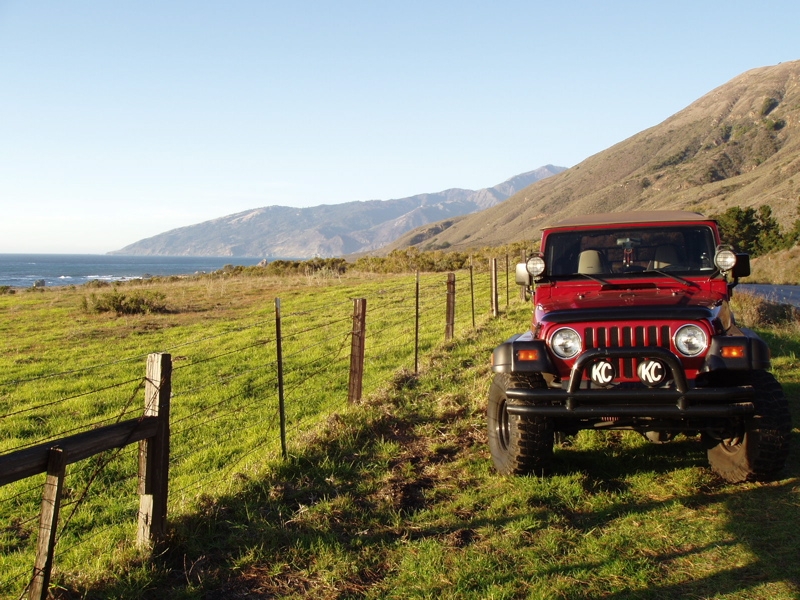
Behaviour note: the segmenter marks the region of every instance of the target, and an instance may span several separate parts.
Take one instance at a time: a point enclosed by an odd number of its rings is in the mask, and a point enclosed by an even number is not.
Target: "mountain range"
[[[110,254],[193,256],[285,257],[300,258],[339,256],[375,250],[389,244],[408,231],[432,222],[454,218],[495,206],[536,181],[564,171],[564,167],[548,165],[513,177],[493,187],[478,190],[450,189],[436,193],[425,193],[402,199],[358,201],[304,208],[269,206],[250,210],[169,231],[138,241]]]

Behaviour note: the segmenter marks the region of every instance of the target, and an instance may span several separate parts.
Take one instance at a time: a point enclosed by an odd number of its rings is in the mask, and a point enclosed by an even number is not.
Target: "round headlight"
[[[577,355],[580,351],[582,346],[581,339],[577,332],[569,328],[560,328],[551,336],[550,343],[551,348],[556,355],[564,359],[568,359]]]
[[[721,272],[726,272],[732,269],[736,262],[736,255],[731,249],[719,249],[715,255],[715,264]]]
[[[681,354],[691,357],[696,356],[705,350],[708,344],[706,332],[698,326],[689,324],[679,328],[675,334],[674,339],[675,346]]]
[[[526,269],[529,274],[534,278],[538,277],[544,273],[545,269],[545,263],[542,257],[537,255],[535,255],[527,259],[526,265]]]

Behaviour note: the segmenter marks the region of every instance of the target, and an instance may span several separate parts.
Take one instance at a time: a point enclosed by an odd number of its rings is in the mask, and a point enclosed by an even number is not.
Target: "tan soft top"
[[[668,211],[638,211],[588,214],[569,218],[548,226],[543,227],[543,229],[576,227],[594,225],[610,225],[640,223],[656,223],[676,221],[709,221],[710,219],[696,212],[674,210]]]

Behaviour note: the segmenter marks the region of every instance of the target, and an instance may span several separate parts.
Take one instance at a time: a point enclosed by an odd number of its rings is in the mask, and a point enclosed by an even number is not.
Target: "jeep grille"
[[[616,347],[643,347],[652,346],[670,349],[671,332],[668,325],[654,326],[656,325],[646,326],[591,326],[584,329],[584,343],[585,349]],[[633,358],[622,358],[617,366],[617,372],[621,374],[624,379],[632,380],[636,371]]]

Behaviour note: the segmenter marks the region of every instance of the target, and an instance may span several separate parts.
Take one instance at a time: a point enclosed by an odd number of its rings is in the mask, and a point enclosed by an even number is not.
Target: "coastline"
[[[94,281],[116,282],[167,276],[188,276],[216,271],[227,265],[255,266],[262,261],[264,257],[232,257],[158,256],[91,254],[41,254],[22,253],[18,254],[0,254],[0,285],[15,288],[31,288],[39,281],[41,287],[60,287],[85,284]]]

